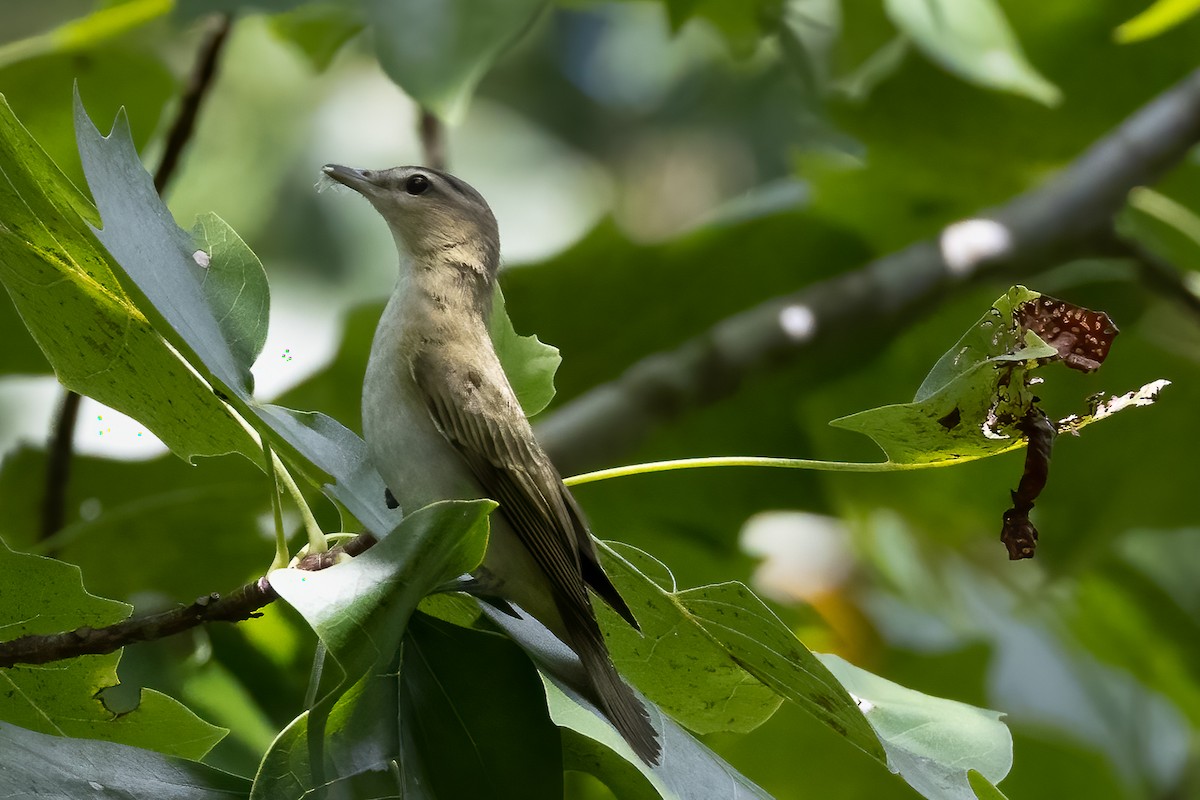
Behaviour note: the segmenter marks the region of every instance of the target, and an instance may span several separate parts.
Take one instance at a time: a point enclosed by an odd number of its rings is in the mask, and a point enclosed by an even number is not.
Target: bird
[[[363,433],[370,459],[385,481],[388,505],[399,505],[405,513],[439,500],[489,498],[498,503],[483,564],[472,574],[476,592],[509,601],[545,626],[579,657],[592,699],[639,758],[652,767],[661,760],[661,744],[644,705],[616,671],[592,606],[589,588],[635,629],[641,630],[630,608],[603,570],[584,514],[535,436],[502,367],[488,331],[500,259],[498,223],[485,198],[469,184],[444,171],[415,165],[372,171],[328,163],[323,174],[365,197],[390,227],[399,257],[399,276],[374,335],[363,387]]]

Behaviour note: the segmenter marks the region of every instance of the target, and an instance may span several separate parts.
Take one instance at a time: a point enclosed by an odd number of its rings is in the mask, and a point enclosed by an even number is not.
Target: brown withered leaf
[[[1058,352],[1066,366],[1085,372],[1094,371],[1103,363],[1119,330],[1106,313],[1091,310],[1043,294],[1037,299],[1023,304],[1016,309],[1017,321],[1022,331],[1033,331]]]

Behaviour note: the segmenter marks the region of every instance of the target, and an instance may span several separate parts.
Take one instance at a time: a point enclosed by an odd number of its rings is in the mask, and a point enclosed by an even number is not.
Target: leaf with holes
[[[0,720],[37,732],[127,744],[185,758],[201,759],[227,732],[206,723],[172,698],[149,689],[142,691],[138,708],[117,716],[105,706],[101,691],[119,683],[116,670],[120,653],[84,656],[48,665],[22,665],[0,670]],[[6,639],[56,633],[82,626],[97,628],[127,619],[132,607],[86,593],[78,567],[43,557],[14,553],[0,542],[0,574],[5,577],[0,593],[0,626]]]

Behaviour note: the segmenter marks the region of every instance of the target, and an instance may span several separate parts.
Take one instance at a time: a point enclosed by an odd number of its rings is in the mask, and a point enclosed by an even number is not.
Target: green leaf
[[[272,32],[279,38],[295,46],[309,61],[317,71],[325,71],[344,44],[364,29],[364,23],[358,10],[347,6],[327,3],[309,3],[290,11],[271,16],[268,23]]]
[[[363,0],[363,6],[371,27],[376,52],[384,72],[417,103],[447,121],[455,122],[461,119],[474,88],[490,67],[532,24],[547,4],[546,0],[513,0],[500,4],[487,0],[411,0],[402,4],[386,0]]]
[[[35,731],[62,736],[95,739],[148,748],[162,753],[196,759],[203,757],[225,734],[225,730],[209,725],[173,699],[150,690],[143,691],[137,709],[117,716],[105,706],[99,692],[118,683],[116,669],[120,653],[106,655],[84,656],[47,665],[26,665],[0,670],[0,720]],[[95,628],[118,622],[129,617],[131,606],[91,595],[84,590],[78,567],[43,557],[15,553],[0,542],[0,574],[5,578],[0,593],[0,626],[5,638],[56,633],[86,625]]]
[[[808,90],[819,95],[824,93],[829,85],[833,52],[841,33],[842,20],[840,0],[786,0],[782,9],[779,25],[780,37],[785,54],[799,73]]]
[[[165,344],[115,280],[112,263],[88,227],[97,215],[85,197],[65,178],[0,99],[0,257],[0,278],[30,331],[62,382],[68,387],[137,418],[179,456],[210,455],[240,451],[255,453],[259,450],[229,416],[223,406]]]
[[[57,52],[70,52],[94,46],[167,14],[173,6],[172,0],[127,0],[123,2],[108,5],[86,16],[73,20],[45,33],[8,43],[0,47],[0,67],[25,59]]]
[[[245,371],[249,371],[261,352],[267,336],[269,317],[269,288],[266,275],[260,260],[233,229],[218,216],[212,212],[199,216],[192,232],[192,237],[197,249],[191,258],[205,270],[200,280],[203,293],[234,356]]]
[[[153,798],[157,800],[216,800],[245,797],[249,788],[247,780],[203,764],[142,749],[106,742],[41,734],[0,722],[0,770],[7,791],[16,790],[23,793],[15,796],[45,798],[49,800],[72,800],[85,797],[100,800],[128,800],[132,798]]]
[[[1200,0],[1158,0],[1154,4],[1118,27],[1114,34],[1117,41],[1123,43],[1131,43],[1155,37],[1193,17],[1200,12]]]
[[[1146,187],[1138,187],[1129,192],[1128,203],[1117,218],[1117,230],[1124,236],[1134,239],[1172,263],[1188,270],[1186,274],[1195,275],[1200,273],[1200,217],[1187,206],[1166,195]]]
[[[972,769],[967,772],[969,784],[974,793],[977,800],[1007,800],[1006,796],[990,781],[976,770]]]
[[[885,6],[892,21],[930,58],[961,77],[982,86],[1021,94],[1047,105],[1056,105],[1061,99],[1061,92],[1028,63],[1013,32],[995,0],[885,0]]]
[[[132,281],[128,288],[145,301],[137,304],[155,323],[155,328],[189,359],[204,377],[222,389],[248,397],[253,392],[253,378],[247,365],[239,361],[220,326],[202,286],[206,270],[194,257],[196,249],[191,237],[175,224],[132,146],[126,115],[119,113],[110,135],[102,136],[87,115],[77,93],[75,105],[76,133],[84,169],[104,226],[94,233]]]
[[[0,505],[6,512],[0,523],[0,538],[16,549],[52,551],[57,558],[79,566],[89,590],[102,596],[125,599],[149,592],[182,602],[240,585],[252,576],[253,565],[265,556],[265,548],[258,531],[258,518],[268,505],[267,481],[257,467],[244,460],[202,460],[190,466],[169,455],[146,462],[124,462],[74,455],[64,505],[65,527],[49,540],[38,540],[48,459],[43,451],[23,448],[7,453],[0,468]],[[120,569],[113,569],[114,553],[137,553],[138,557],[123,559]],[[78,513],[83,504],[102,511],[97,515]]]
[[[418,759],[424,784],[437,798],[474,797],[559,800],[564,796],[559,733],[548,717],[542,684],[528,658],[513,643],[497,635],[467,630],[417,614],[410,623],[403,645],[400,720],[404,748],[403,769],[407,776]]]
[[[602,619],[610,621],[605,629],[616,666],[647,695],[682,723],[695,731],[751,730],[775,713],[780,697],[795,703],[864,751],[883,760],[877,740],[850,697],[835,678],[781,621],[743,584],[732,582],[680,591],[658,585],[644,575],[666,569],[659,562],[630,546],[601,544],[603,566],[637,615],[643,630],[640,635],[621,622],[606,608],[597,609]]]
[[[486,546],[487,515],[496,505],[483,500],[439,502],[408,515],[394,532],[364,554],[338,566],[317,573],[282,569],[271,574],[272,587],[316,630],[332,661],[323,670],[316,703],[282,732],[263,759],[252,796],[256,798],[294,796],[323,783],[370,779],[370,773],[388,774],[391,762],[400,758],[399,726],[399,691],[400,647],[410,616],[422,597],[436,586],[478,566]],[[309,736],[325,739],[324,747],[308,748]]]
[[[1009,730],[1000,720],[1000,713],[941,698],[933,697],[900,686],[856,667],[833,655],[823,654],[818,656],[857,700],[864,716],[878,735],[887,754],[889,768],[898,773],[923,796],[932,800],[973,800],[974,794],[968,783],[967,769],[976,770],[991,781],[998,782],[1007,775],[1012,765],[1012,739]]]
[[[528,617],[517,618],[483,604],[482,611],[495,626],[504,632],[531,657],[541,673],[551,719],[563,730],[565,766],[575,765],[590,772],[616,790],[630,788],[631,794],[617,793],[622,797],[657,796],[690,800],[735,797],[768,798],[767,794],[694,738],[685,729],[647,700],[642,698],[662,746],[662,759],[657,767],[649,767],[637,756],[616,730],[584,696],[589,690],[580,691],[581,674],[577,658],[542,625]],[[606,638],[612,634],[613,628],[606,626]],[[619,624],[626,628],[630,627],[622,620]]]
[[[998,454],[1021,446],[1022,436],[1015,426],[1033,401],[1025,385],[1025,371],[1036,366],[1037,359],[1053,358],[1057,352],[1030,331],[1022,338],[1013,312],[1019,305],[1041,296],[1022,287],[1013,287],[935,364],[911,403],[882,406],[831,421],[831,425],[869,435],[884,450],[890,462],[901,464],[929,463]]]
[[[497,285],[494,298],[490,327],[491,337],[498,356],[526,416],[531,417],[543,410],[551,401],[555,394],[554,375],[562,360],[557,348],[541,342],[536,335],[524,336],[517,335],[506,312],[502,293]]]

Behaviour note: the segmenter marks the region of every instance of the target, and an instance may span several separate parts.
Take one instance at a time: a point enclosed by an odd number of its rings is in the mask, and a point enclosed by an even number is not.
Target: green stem
[[[1022,439],[1001,450],[989,453],[936,461],[912,463],[881,462],[869,463],[844,462],[748,456],[732,456],[679,459],[624,466],[586,473],[567,478],[563,481],[570,487],[615,478],[667,471],[715,467],[767,467],[824,471],[868,473],[915,470],[954,466],[968,462],[986,458],[1023,447],[1026,442]]]
[[[276,552],[269,571],[288,567],[290,557],[283,525],[282,510],[282,504],[279,494],[279,489],[275,471],[273,467],[273,453],[268,441],[264,437],[262,444],[266,466],[266,470],[270,484],[270,490],[275,528]]]
[[[284,464],[268,446],[266,438],[252,425],[230,403],[225,402],[226,409],[254,441],[264,448],[264,452],[269,453],[268,470],[273,472],[295,503],[300,513],[308,539],[308,553],[326,552],[327,547],[325,536],[299,488]]]

